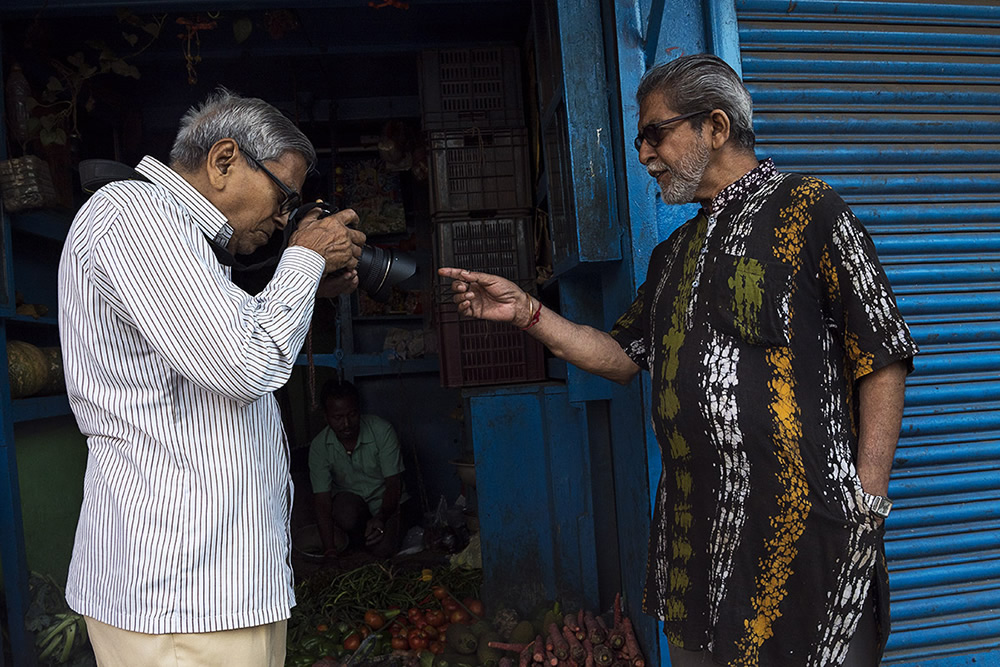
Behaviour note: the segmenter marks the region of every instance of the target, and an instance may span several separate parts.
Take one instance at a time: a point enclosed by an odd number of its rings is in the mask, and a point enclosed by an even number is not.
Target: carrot
[[[533,660],[538,663],[545,663],[545,644],[541,636],[542,635],[537,635],[534,641],[532,650],[533,654]]]
[[[549,665],[553,667],[557,667],[559,663],[559,659],[554,655],[552,651],[546,650],[546,659]]]
[[[618,625],[611,629],[608,628],[603,617],[599,616],[596,619],[599,625],[606,635],[606,642],[610,645],[612,649],[619,650],[624,644],[624,637]]]
[[[614,626],[616,629],[621,627],[622,623],[622,601],[621,592],[616,593],[613,607],[614,611]]]
[[[573,661],[579,664],[585,660],[586,653],[582,645],[573,632],[568,626],[564,626],[563,631],[563,635],[566,640],[569,650],[569,654]]]
[[[586,628],[588,637],[593,645],[603,644],[607,637],[606,632],[600,627],[592,614],[589,611],[584,614],[584,624]]]
[[[551,650],[556,657],[560,660],[566,660],[569,656],[569,646],[559,630],[557,624],[553,623],[549,627],[549,641],[551,644]]]
[[[632,667],[645,667],[645,663],[636,638],[634,632],[632,624],[630,619],[626,617],[623,621],[623,626],[625,633],[625,647],[631,663]]]
[[[577,632],[580,628],[575,615],[573,614],[567,614],[564,619],[564,626],[569,629],[573,632]]]
[[[598,644],[593,647],[595,661],[597,665],[608,666],[613,662],[614,656],[610,648],[603,644]]]
[[[495,641],[491,641],[487,643],[490,648],[517,653],[521,652],[527,647],[531,645],[529,644],[511,643]]]
[[[519,667],[528,667],[532,661],[532,652],[531,645],[529,644],[519,653]]]

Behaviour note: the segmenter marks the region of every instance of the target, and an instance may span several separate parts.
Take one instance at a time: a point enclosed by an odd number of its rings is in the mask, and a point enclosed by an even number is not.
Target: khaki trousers
[[[202,633],[144,634],[116,628],[85,616],[88,633],[99,667],[225,667],[236,665],[243,667],[283,667],[285,661],[287,621],[234,630]]]

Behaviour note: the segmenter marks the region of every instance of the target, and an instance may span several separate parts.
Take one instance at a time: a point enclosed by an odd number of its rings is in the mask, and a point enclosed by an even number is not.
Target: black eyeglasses
[[[285,215],[289,214],[301,205],[301,197],[300,193],[290,188],[278,178],[269,170],[255,157],[246,150],[242,150],[243,154],[265,173],[278,187],[285,196],[279,207],[279,211],[281,215]]]
[[[685,114],[670,118],[666,120],[655,123],[648,124],[642,128],[634,140],[634,146],[637,151],[641,150],[642,145],[644,141],[653,148],[657,147],[662,138],[662,128],[670,124],[702,114],[710,113],[712,110],[703,110]]]

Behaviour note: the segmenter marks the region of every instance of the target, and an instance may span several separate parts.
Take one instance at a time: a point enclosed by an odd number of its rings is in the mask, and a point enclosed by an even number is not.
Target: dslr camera
[[[375,300],[382,302],[387,301],[391,293],[392,287],[413,276],[417,270],[417,264],[413,257],[405,253],[366,244],[362,248],[362,252],[356,269],[358,273],[359,287]],[[304,215],[317,207],[321,210],[319,218],[324,218],[336,212],[337,208],[325,202],[312,202],[301,206],[292,213],[285,232],[289,236],[295,230]],[[347,269],[342,269],[332,275],[343,273]]]

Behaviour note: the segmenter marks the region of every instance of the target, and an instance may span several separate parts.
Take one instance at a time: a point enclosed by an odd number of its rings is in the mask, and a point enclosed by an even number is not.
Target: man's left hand
[[[331,298],[335,298],[343,294],[347,294],[353,292],[358,286],[359,280],[356,268],[339,273],[326,275],[320,282],[316,295],[318,297]]]
[[[372,546],[380,542],[384,535],[385,528],[384,523],[379,517],[374,517],[368,521],[365,532],[366,546]]]

